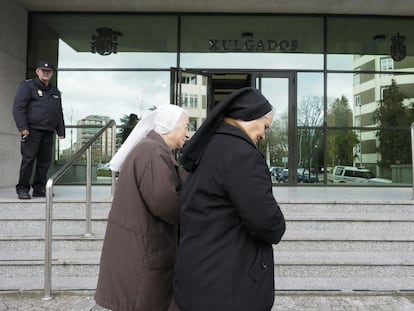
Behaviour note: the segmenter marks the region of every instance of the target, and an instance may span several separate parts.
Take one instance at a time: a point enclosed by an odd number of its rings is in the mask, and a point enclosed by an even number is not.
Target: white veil
[[[131,132],[127,139],[116,153],[109,163],[110,170],[120,172],[125,159],[134,147],[152,130],[154,130],[158,133],[165,134],[175,129],[183,113],[187,113],[184,109],[178,106],[168,104],[170,105],[164,105],[152,112],[140,120]]]

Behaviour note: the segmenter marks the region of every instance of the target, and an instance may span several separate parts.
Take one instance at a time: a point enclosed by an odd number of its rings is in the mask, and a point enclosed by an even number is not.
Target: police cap
[[[54,68],[54,67],[50,62],[46,61],[41,61],[37,63],[36,69],[48,70],[52,70],[53,72]]]

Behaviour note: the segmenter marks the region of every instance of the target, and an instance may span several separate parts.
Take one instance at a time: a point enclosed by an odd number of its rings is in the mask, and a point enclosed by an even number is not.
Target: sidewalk
[[[372,294],[350,293],[293,293],[277,293],[272,311],[331,311],[335,310],[352,311],[414,311],[414,293],[384,293]],[[0,311],[93,311],[95,304],[93,297],[93,293],[69,293],[55,294],[52,300],[42,301],[43,293],[0,293]],[[259,310],[250,310],[253,311],[261,311]]]

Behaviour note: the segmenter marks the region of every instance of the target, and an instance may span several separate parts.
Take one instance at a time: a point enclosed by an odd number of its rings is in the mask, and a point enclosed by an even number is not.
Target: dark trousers
[[[44,192],[47,180],[47,173],[51,162],[52,156],[53,133],[49,131],[34,130],[30,128],[30,133],[21,143],[21,150],[22,158],[19,177],[19,181],[16,187],[16,191],[18,192],[23,190],[28,192],[32,186],[34,192]],[[36,163],[34,174],[33,185],[30,184],[33,168],[35,161]]]

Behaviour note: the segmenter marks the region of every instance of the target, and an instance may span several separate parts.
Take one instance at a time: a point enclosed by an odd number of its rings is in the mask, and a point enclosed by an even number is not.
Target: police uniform
[[[22,81],[19,86],[14,100],[13,111],[14,120],[19,131],[29,130],[29,135],[21,137],[21,148],[22,160],[21,164],[18,184],[16,186],[16,190],[20,198],[31,198],[28,194],[32,185],[33,191],[33,196],[45,197],[45,187],[47,180],[47,174],[52,158],[52,149],[54,133],[56,131],[59,136],[65,136],[65,127],[64,123],[60,91],[49,83],[47,86],[37,77],[33,79]],[[53,67],[46,62],[37,64],[37,68],[53,70]],[[36,164],[33,182],[31,186],[30,181],[35,160]]]

